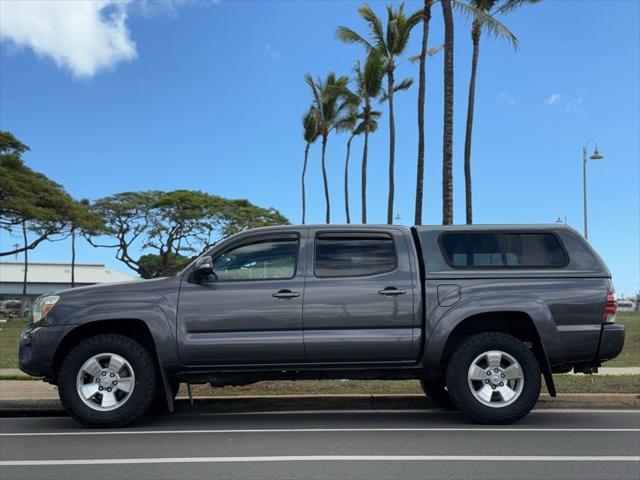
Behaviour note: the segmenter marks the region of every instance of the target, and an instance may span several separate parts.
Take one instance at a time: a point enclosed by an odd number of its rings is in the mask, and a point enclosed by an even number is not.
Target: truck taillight
[[[614,323],[616,320],[616,310],[617,304],[615,294],[611,289],[607,295],[606,300],[603,318],[603,323]]]

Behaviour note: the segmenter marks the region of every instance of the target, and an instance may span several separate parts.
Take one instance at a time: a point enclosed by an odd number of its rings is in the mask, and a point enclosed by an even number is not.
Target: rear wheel
[[[58,377],[58,388],[61,401],[71,416],[83,425],[91,427],[119,427],[129,424],[145,413],[155,398],[157,383],[156,369],[152,357],[144,347],[129,337],[115,334],[104,334],[85,339],[70,352],[63,361]]]
[[[443,378],[432,378],[434,379],[421,380],[420,383],[423,391],[430,400],[439,407],[454,411],[456,408],[452,401],[446,388],[445,379]]]
[[[487,424],[507,424],[515,422],[527,415],[537,402],[541,386],[541,374],[539,365],[534,355],[526,345],[510,335],[496,332],[476,334],[462,342],[455,350],[449,361],[446,378],[449,395],[454,404],[464,413],[477,422]]]

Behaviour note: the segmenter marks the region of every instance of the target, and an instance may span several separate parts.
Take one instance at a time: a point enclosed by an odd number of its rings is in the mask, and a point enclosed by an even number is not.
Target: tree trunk
[[[387,214],[387,224],[392,224],[393,220],[394,194],[394,174],[395,152],[395,133],[394,110],[393,102],[394,76],[393,68],[387,71],[388,84],[389,118],[389,170],[388,174],[389,178],[389,188]]]
[[[441,0],[444,21],[445,33],[444,62],[444,108],[443,131],[443,164],[442,173],[443,217],[443,224],[448,225],[453,223],[453,191],[452,168],[453,146],[453,118],[454,96],[454,67],[453,63],[454,51],[454,29],[451,0]]]
[[[361,179],[361,193],[362,223],[367,224],[366,192],[367,184],[367,163],[368,149],[369,127],[369,119],[370,105],[367,104],[365,108],[364,123],[365,121],[364,141],[362,162]]]
[[[323,176],[324,188],[326,207],[326,212],[325,223],[330,224],[330,203],[328,183],[326,168],[325,160],[327,140],[328,140],[328,134],[323,134],[322,141],[322,170]]]
[[[305,148],[303,169],[301,177],[302,199],[302,224],[305,224],[306,214],[306,202],[305,181],[305,177],[307,168],[308,154],[311,143],[307,143]]]
[[[478,21],[474,20],[472,28],[472,34],[473,50],[471,72],[468,97],[468,104],[466,124],[464,159],[465,189],[466,211],[466,224],[473,224],[472,195],[471,162],[471,150],[475,95],[475,88],[478,58],[479,52],[479,43],[481,30]]]
[[[28,249],[26,248],[28,244],[27,235],[26,222],[22,220],[23,243],[25,247],[24,252],[24,270],[22,291],[20,312],[20,316],[24,318],[27,307],[27,294],[28,272]]]
[[[71,243],[72,247],[71,266],[71,288],[75,288],[75,261],[76,257],[75,244],[75,228],[71,228]]]
[[[418,150],[416,196],[415,201],[415,212],[414,225],[422,225],[423,184],[424,178],[424,154],[425,150],[424,129],[425,91],[426,85],[426,66],[427,46],[431,13],[431,5],[433,0],[424,0],[423,21],[423,32],[420,59],[419,74],[418,105]]]
[[[351,143],[355,135],[351,135],[347,143],[347,148],[345,165],[344,178],[344,187],[345,203],[346,223],[350,224],[349,198],[348,187],[348,170],[350,153],[350,149]]]

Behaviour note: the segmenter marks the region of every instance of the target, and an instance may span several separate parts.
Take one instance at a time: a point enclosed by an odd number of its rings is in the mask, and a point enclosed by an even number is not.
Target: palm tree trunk
[[[395,152],[395,126],[393,101],[394,77],[393,68],[387,71],[388,84],[389,118],[389,188],[387,214],[387,224],[392,224],[393,218],[394,194],[394,174]]]
[[[441,0],[444,21],[445,31],[444,64],[444,93],[443,150],[442,188],[443,202],[443,224],[448,225],[453,223],[453,183],[452,176],[453,138],[453,117],[454,95],[454,67],[453,63],[454,45],[454,29],[451,0]]]
[[[369,127],[369,105],[367,105],[365,109],[365,115],[363,119],[365,123],[364,140],[362,163],[361,178],[361,193],[362,215],[362,223],[367,224],[366,192],[367,182],[367,163],[368,149]]]
[[[473,52],[472,59],[471,74],[469,86],[465,141],[464,160],[465,188],[466,212],[466,224],[473,224],[472,195],[471,162],[471,150],[475,96],[475,88],[478,58],[479,52],[480,26],[477,20],[473,22],[472,31]]]
[[[27,247],[28,245],[26,223],[23,219],[22,223],[23,243],[25,248],[24,251],[24,270],[22,290],[21,304],[20,309],[20,316],[24,317],[27,307],[27,293],[28,271],[28,251]]]
[[[72,248],[71,263],[71,288],[75,288],[75,262],[76,258],[75,241],[75,228],[71,228],[71,244]]]
[[[325,223],[330,224],[330,202],[327,176],[325,160],[327,140],[328,140],[328,134],[323,134],[322,141],[322,170],[323,176],[324,188],[326,207],[326,212]]]
[[[351,135],[347,143],[347,148],[345,165],[344,178],[344,187],[345,203],[346,223],[350,224],[349,198],[348,187],[348,170],[350,153],[350,149],[351,143],[355,135]]]
[[[306,214],[306,200],[305,183],[305,179],[307,167],[308,159],[308,154],[310,146],[310,143],[307,143],[305,148],[303,169],[301,177],[302,199],[302,224],[305,224]]]
[[[424,180],[424,153],[425,149],[424,130],[424,122],[426,71],[427,41],[428,43],[429,26],[431,15],[431,5],[433,0],[424,0],[423,19],[423,32],[420,59],[419,76],[418,103],[418,146],[417,177],[415,206],[415,214],[414,225],[422,225],[423,182]]]

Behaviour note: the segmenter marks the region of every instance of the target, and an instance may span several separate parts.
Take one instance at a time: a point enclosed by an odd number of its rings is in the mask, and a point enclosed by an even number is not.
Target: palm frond
[[[394,90],[393,88],[394,93],[402,90],[406,90],[410,88],[411,87],[413,83],[413,79],[411,78],[406,78],[394,86]]]
[[[382,23],[377,15],[373,11],[369,5],[365,4],[358,9],[358,12],[363,19],[367,22],[370,32],[378,49],[384,52],[389,52],[388,45],[387,46],[385,39]]]
[[[444,48],[444,44],[440,44],[435,47],[429,48],[427,50],[427,55],[430,56],[434,56],[438,53]]]
[[[364,46],[368,51],[374,50],[374,46],[370,43],[363,37],[353,30],[347,27],[341,26],[336,30],[336,35],[337,39],[349,44],[358,43]]]
[[[527,4],[533,4],[538,3],[542,0],[506,0],[504,4],[500,7],[495,10],[494,15],[502,15],[510,13],[514,10]]]
[[[467,18],[473,18],[474,24],[481,29],[486,27],[486,30],[488,34],[496,38],[506,39],[513,46],[516,51],[519,47],[519,42],[516,36],[502,23],[489,13],[482,10],[469,3],[466,3],[459,0],[452,0],[452,4],[456,10],[460,12]]]

